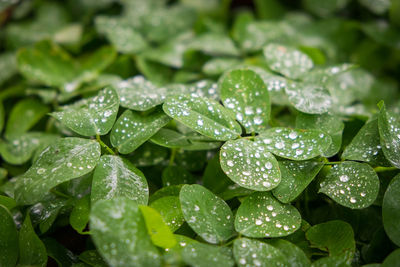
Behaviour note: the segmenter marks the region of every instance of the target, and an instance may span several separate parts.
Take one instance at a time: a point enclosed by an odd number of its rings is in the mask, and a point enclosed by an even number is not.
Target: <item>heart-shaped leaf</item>
[[[260,76],[250,69],[236,69],[224,74],[219,81],[219,87],[221,98],[225,107],[231,110],[235,113],[237,119],[245,128],[248,133],[257,132],[267,127],[270,115],[271,106],[268,91],[264,82],[260,77]]]
[[[328,252],[330,256],[341,256],[347,259],[349,264],[355,252],[355,246],[354,233],[351,225],[343,221],[335,220],[337,221],[331,221],[315,225],[306,231],[306,237],[311,243],[315,247]]]
[[[244,139],[239,139],[237,140],[232,140],[225,143],[222,147],[220,153],[220,160],[221,168],[230,179],[239,185],[246,188],[259,191],[267,191],[272,189],[278,185],[281,180],[281,175],[278,163],[274,156],[266,150],[265,144],[260,143],[260,144]]]
[[[270,192],[255,192],[243,200],[237,211],[235,222],[235,230],[246,236],[258,238],[287,236],[299,229],[301,222],[301,216],[297,209],[293,206],[288,204],[282,204],[272,196]]]
[[[331,138],[323,132],[318,130],[309,130],[293,129],[281,127],[274,127],[263,132],[258,136],[256,138],[256,144],[262,145],[266,151],[269,151],[278,156],[293,160],[305,160],[313,158],[320,155],[330,147],[331,143]]]
[[[338,153],[341,147],[342,141],[342,135],[344,127],[344,124],[341,119],[337,116],[327,114],[315,115],[300,113],[296,118],[296,127],[302,129],[317,129],[322,131],[331,136],[332,142],[330,146],[322,155],[326,157],[331,157]]]
[[[48,192],[52,188],[59,184],[81,176],[93,170],[98,162],[100,157],[100,145],[96,141],[78,138],[62,138],[55,142],[44,150],[28,171],[18,178],[18,183],[15,192],[17,201],[22,204],[33,204],[42,199]]]
[[[105,135],[110,131],[115,121],[118,112],[119,104],[118,95],[112,87],[110,87],[100,91],[97,96],[87,99],[85,99],[71,105],[63,107],[62,111],[52,113],[52,116],[61,121],[63,124],[77,133],[84,136]]]
[[[346,207],[354,209],[361,209],[370,206],[375,200],[378,194],[379,188],[379,179],[373,168],[368,165],[369,164],[354,162],[343,162],[343,163],[333,166],[328,173],[323,179],[320,184],[321,187],[319,191],[327,195],[338,203]]]
[[[272,192],[275,197],[280,201],[284,203],[288,203],[292,201],[304,191],[309,184],[314,178],[322,168],[324,164],[320,162],[310,161],[280,161],[279,166],[283,179],[276,188],[274,188]]]
[[[141,211],[145,221],[148,232],[152,241],[156,246],[167,249],[175,246],[177,242],[173,234],[170,229],[166,224],[158,211],[148,206],[140,206],[140,211]]]
[[[373,165],[382,166],[390,166],[390,164],[384,155],[381,146],[379,132],[378,124],[378,120],[376,119],[366,123],[359,131],[352,140],[350,144],[347,146],[342,154],[343,159],[367,162]]]
[[[146,116],[142,116],[135,112],[127,110],[118,118],[112,130],[110,138],[111,144],[118,149],[119,152],[123,154],[127,154],[132,152],[142,144],[149,139],[160,129],[167,124],[171,120],[161,111],[157,111],[151,114]]]
[[[151,82],[147,80],[142,76],[136,76],[132,78],[118,83],[115,87],[117,91],[120,98],[120,102],[121,106],[130,109],[138,111],[145,111],[163,103],[169,92],[166,87],[158,87]]]
[[[18,257],[18,234],[17,229],[12,216],[8,209],[2,205],[0,205],[0,241],[1,239],[0,246],[0,266],[16,266],[17,261]]]
[[[178,96],[174,96],[167,99],[163,106],[164,111],[171,117],[203,135],[214,139],[223,141],[236,138],[241,134],[241,126],[233,119],[234,115],[218,103],[209,99],[196,96],[180,95]]]
[[[288,266],[288,263],[284,254],[278,249],[273,246],[263,242],[246,238],[235,239],[233,247],[233,252],[236,262],[238,266]]]
[[[216,244],[228,240],[233,234],[233,214],[228,205],[221,199],[205,188],[199,185],[184,185],[181,190],[179,196],[183,214],[186,221],[193,230],[205,240],[210,243]]]
[[[400,231],[399,227],[400,211],[400,175],[396,175],[392,180],[389,185],[386,191],[383,199],[382,208],[382,214],[383,224],[385,231],[389,237],[396,245],[400,245]]]
[[[329,92],[326,88],[319,84],[305,83],[293,83],[288,84],[285,88],[285,92],[288,97],[288,101],[298,110],[305,113],[312,114],[321,114],[329,111],[332,106],[333,102],[331,96]]]
[[[145,221],[136,202],[127,198],[115,198],[107,200],[100,200],[93,205],[90,217],[90,227],[93,240],[98,250],[110,266],[125,266],[129,267],[138,266],[161,266],[159,253],[148,235]]]
[[[400,168],[400,119],[396,116],[387,111],[384,104],[382,102],[378,120],[379,130],[381,143],[383,152],[386,157],[391,163],[394,167]]]
[[[100,160],[94,172],[93,177],[91,193],[91,204],[101,199],[109,199],[117,197],[125,197],[135,201],[139,204],[147,205],[149,192],[146,179],[141,171],[134,167],[132,163],[122,157],[111,155],[103,155]]]
[[[275,71],[280,73],[289,78],[296,79],[300,77],[307,72],[313,67],[313,63],[311,59],[305,54],[294,48],[282,45],[276,44],[270,44],[263,48],[263,53],[267,63],[270,68]]]
[[[175,196],[166,196],[155,200],[151,202],[150,206],[159,212],[165,222],[173,232],[179,228],[184,222],[185,221],[183,215],[180,202],[179,197]],[[179,191],[178,194],[179,196]]]

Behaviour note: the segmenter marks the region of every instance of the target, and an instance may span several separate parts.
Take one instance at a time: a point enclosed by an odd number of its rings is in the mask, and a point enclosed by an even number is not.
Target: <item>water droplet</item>
[[[339,179],[340,179],[341,182],[348,182],[349,181],[349,177],[346,175],[341,175]]]
[[[256,225],[261,225],[262,223],[263,222],[259,219],[258,218],[255,222]]]

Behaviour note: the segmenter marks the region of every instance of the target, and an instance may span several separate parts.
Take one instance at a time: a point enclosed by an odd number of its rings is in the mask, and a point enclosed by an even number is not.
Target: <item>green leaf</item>
[[[338,153],[341,147],[342,141],[342,135],[344,127],[343,121],[339,117],[332,115],[327,114],[315,115],[300,113],[296,118],[296,127],[302,129],[318,129],[330,135],[332,142],[330,146],[322,155],[326,157],[331,157]]]
[[[10,136],[7,141],[0,141],[0,153],[3,159],[8,163],[17,165],[22,164],[26,162],[31,159],[35,152],[37,151],[58,139],[58,136],[50,134],[39,132],[31,132],[23,134]]]
[[[31,98],[26,99],[22,100],[13,106],[13,107],[8,118],[5,134],[6,136],[10,136],[22,134],[26,132],[36,124],[43,116],[47,114],[50,110],[47,105],[45,105],[39,101]]]
[[[279,161],[279,167],[281,174],[283,178],[277,187],[273,189],[272,193],[277,199],[283,203],[289,203],[296,199],[307,187],[319,172],[324,165],[322,162],[308,161]]]
[[[158,164],[160,164],[166,160],[167,160],[168,154],[168,149],[158,146],[148,142],[147,142],[142,145],[136,150],[131,158],[132,163],[136,166],[139,167],[143,167],[154,166]]]
[[[163,170],[162,175],[162,181],[164,186],[176,185],[183,184],[194,184],[196,181],[195,177],[192,174],[182,167],[178,166],[168,166]]]
[[[90,209],[90,195],[87,195],[76,201],[75,205],[71,212],[69,219],[69,222],[72,228],[74,228],[78,233],[83,234],[83,230],[87,227],[86,226],[89,221]]]
[[[163,218],[158,211],[150,207],[146,206],[139,206],[140,210],[144,218],[146,225],[148,233],[153,243],[157,246],[165,249],[174,247],[177,243],[175,238],[172,232],[165,222],[164,222]]]
[[[400,168],[400,119],[392,113],[386,111],[385,105],[382,103],[380,110],[378,118],[378,123],[381,143],[382,149],[384,154],[393,166]]]
[[[103,16],[97,16],[95,19],[95,23],[97,31],[102,34],[106,36],[109,41],[114,45],[118,52],[124,53],[133,54],[143,51],[147,46],[146,42],[140,33],[135,30],[129,22],[124,20],[111,17]]]
[[[266,146],[260,142],[259,144],[245,139],[239,139],[237,140],[230,140],[223,145],[220,151],[220,160],[221,168],[230,179],[239,185],[246,188],[259,191],[267,191],[276,187],[281,182],[281,175],[278,163],[274,156],[266,150]]]
[[[6,208],[6,209],[11,210],[17,206],[17,205],[16,201],[12,198],[7,196],[0,195],[0,205],[1,205]]]
[[[235,58],[223,57],[219,57],[208,60],[204,65],[203,64],[202,70],[206,75],[213,76],[221,75],[222,73],[239,65],[240,65],[241,61]]]
[[[41,42],[36,44],[33,48],[23,48],[18,52],[17,57],[19,71],[27,78],[35,81],[39,81],[46,85],[63,88],[68,91],[71,91],[67,88],[72,86],[72,84],[67,84],[74,80],[78,75],[78,67],[71,57],[59,47],[49,42]],[[75,89],[75,85],[73,89]]]
[[[293,266],[306,267],[310,266],[310,261],[302,249],[290,242],[283,239],[268,239],[267,242],[269,244],[280,250],[280,252],[284,255],[287,262],[288,262],[288,266]]]
[[[168,91],[166,87],[159,87],[154,84],[150,81],[146,80],[143,76],[136,76],[134,77],[123,81],[117,84],[115,87],[117,91],[120,98],[120,102],[121,106],[130,109],[137,111],[145,111],[163,103],[166,98],[171,92]]]
[[[288,204],[282,204],[277,200],[268,192],[255,192],[243,200],[237,211],[235,222],[235,230],[248,237],[262,238],[267,237],[277,237],[286,236],[291,234],[301,227],[301,216],[297,209],[293,206]]]
[[[8,209],[1,204],[0,205],[0,252],[1,250],[0,257],[0,266],[16,266],[18,255],[18,236],[17,229],[12,216]]]
[[[94,172],[93,177],[91,195],[91,203],[94,203],[102,199],[110,199],[118,197],[126,197],[137,202],[135,203],[146,205],[148,201],[149,190],[146,179],[141,171],[134,167],[132,163],[122,157],[111,155],[103,155],[100,160]]]
[[[156,144],[162,146],[170,148],[179,148],[189,146],[191,144],[186,136],[180,133],[173,130],[163,128],[159,130],[156,134],[151,137],[151,141]]]
[[[11,52],[5,52],[7,53],[2,53],[0,56],[0,85],[7,81],[9,79],[16,74],[18,70],[17,67],[17,62],[15,53]]]
[[[42,240],[46,248],[47,253],[48,257],[50,257],[56,261],[58,265],[62,267],[67,266],[72,266],[76,261],[76,256],[69,250],[63,246],[54,239],[50,237],[47,237],[43,239]]]
[[[379,191],[379,179],[373,168],[368,165],[369,164],[354,162],[343,162],[343,163],[333,166],[328,173],[322,180],[320,184],[320,188],[319,192],[326,194],[336,202],[346,207],[354,209],[361,209],[370,206],[375,200]]]
[[[49,190],[57,185],[88,173],[94,169],[100,157],[100,146],[96,141],[78,138],[62,138],[55,142],[44,150],[28,171],[18,178],[18,184],[15,193],[17,202],[21,204],[32,204],[42,199],[47,194]]]
[[[190,266],[197,267],[207,267],[211,266],[228,267],[234,267],[234,261],[232,257],[232,252],[230,248],[224,247],[220,247],[212,245],[196,242],[180,242],[180,244],[183,248],[181,253],[184,262]]]
[[[180,191],[183,186],[184,185],[173,185],[171,186],[163,187],[150,196],[150,198],[149,202],[151,203],[163,197],[172,196],[180,197],[179,196]]]
[[[123,154],[127,154],[132,152],[149,139],[160,129],[167,124],[171,120],[160,110],[146,116],[142,116],[135,112],[127,110],[118,118],[111,132],[110,141],[113,146],[118,149],[119,153]]]
[[[90,265],[90,266],[99,267],[108,267],[107,263],[105,261],[98,252],[99,251],[93,250],[86,250],[79,255],[79,259],[84,262]]]
[[[281,251],[273,246],[263,242],[246,238],[235,239],[233,246],[233,252],[236,262],[238,266],[289,266],[284,255]]]
[[[116,198],[108,200],[100,200],[93,205],[90,217],[90,227],[93,240],[99,252],[105,259],[110,266],[124,266],[128,267],[132,266],[160,266],[160,256],[156,248],[152,243],[147,231],[145,221],[136,202],[126,198]]]
[[[179,197],[175,196],[166,196],[157,199],[152,202],[151,202],[150,206],[159,212],[164,221],[174,233],[184,222],[185,221],[183,215],[180,202]],[[179,196],[179,191],[178,194]]]
[[[319,84],[305,83],[298,82],[296,83],[294,82],[289,84],[285,87],[285,91],[288,97],[288,101],[298,110],[305,113],[312,114],[321,114],[326,112],[330,110],[333,104],[333,101],[329,91],[323,86]]]
[[[385,231],[389,237],[396,245],[400,245],[400,231],[398,222],[400,217],[400,175],[396,175],[392,180],[389,185],[386,191],[383,199],[382,208],[382,214],[383,224]]]
[[[378,124],[378,120],[376,119],[365,124],[354,137],[349,145],[347,146],[342,154],[342,158],[345,159],[358,161],[367,162],[373,165],[380,166],[390,166],[390,164],[384,155],[381,147],[380,140]]]
[[[317,248],[321,250],[329,252],[329,256],[340,256],[346,258],[349,264],[355,252],[355,243],[353,230],[351,226],[347,223],[343,221],[338,220],[334,221],[330,221],[325,223],[318,224],[310,228],[306,233],[306,237],[310,242],[312,246]]]
[[[296,79],[300,77],[307,72],[313,67],[313,63],[311,59],[305,54],[294,48],[282,45],[272,43],[263,48],[263,53],[266,61],[268,65],[272,70],[282,74],[289,78]]]
[[[245,128],[248,133],[257,132],[268,127],[268,123],[271,109],[270,100],[267,88],[263,81],[257,73],[249,69],[236,69],[224,74],[219,81],[219,86],[221,98],[225,107],[231,110],[235,113],[236,118]]]
[[[105,135],[110,131],[115,121],[118,112],[119,104],[118,95],[112,87],[110,87],[100,91],[97,96],[88,99],[84,99],[68,106],[64,106],[61,111],[52,113],[52,116],[61,121],[66,126],[77,133],[84,136]]]
[[[228,240],[233,234],[233,214],[228,205],[221,199],[205,188],[199,185],[184,185],[181,190],[179,196],[184,217],[186,221],[193,230],[205,240],[210,243],[216,244]]]
[[[293,129],[281,127],[276,127],[266,130],[254,139],[256,144],[264,147],[266,151],[269,151],[274,154],[281,157],[293,160],[307,160],[318,156],[328,149],[331,144],[331,137],[321,131],[312,129],[311,130]]]
[[[400,259],[400,249],[396,249],[386,257],[381,266],[383,267],[387,267],[396,266],[398,263]]]
[[[239,124],[237,124],[233,118],[233,114],[218,103],[208,99],[196,96],[179,95],[181,96],[174,96],[167,99],[163,106],[164,111],[171,117],[203,135],[218,140],[223,141],[235,138],[241,134],[241,129]]]
[[[219,33],[208,32],[210,33],[205,33],[195,37],[192,41],[188,46],[188,49],[197,50],[209,55],[230,56],[238,56],[239,52],[234,43],[229,37],[223,34]]]
[[[47,254],[45,246],[36,234],[32,226],[30,218],[28,213],[25,219],[19,232],[19,259],[18,264],[22,266],[46,266],[47,260]]]

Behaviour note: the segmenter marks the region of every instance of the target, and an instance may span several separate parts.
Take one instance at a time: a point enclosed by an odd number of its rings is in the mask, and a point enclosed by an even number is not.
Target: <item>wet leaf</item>
[[[179,148],[189,146],[191,144],[186,136],[176,131],[164,128],[159,130],[156,134],[151,137],[151,141],[156,144],[162,146],[170,148]]]
[[[326,88],[318,84],[304,83],[297,82],[299,83],[290,83],[286,88],[285,86],[285,91],[288,97],[288,101],[298,110],[305,113],[312,114],[321,114],[326,112],[330,110],[332,106],[333,101],[329,92]]]
[[[212,76],[220,75],[224,72],[237,66],[240,65],[241,61],[235,58],[223,57],[218,57],[210,60],[206,62],[203,66],[202,71],[206,74]]]
[[[55,142],[44,150],[28,171],[18,178],[18,184],[15,192],[17,201],[21,204],[33,204],[40,200],[47,194],[50,189],[63,182],[82,176],[95,168],[100,156],[100,146],[96,141],[78,138],[62,138]]]
[[[88,99],[84,99],[68,106],[64,106],[61,111],[50,114],[57,119],[63,124],[75,132],[83,136],[106,135],[111,129],[115,121],[118,112],[119,104],[118,96],[114,89],[111,87],[100,91],[97,96]]]
[[[347,146],[342,154],[342,158],[345,159],[358,161],[367,162],[373,165],[382,166],[390,166],[390,164],[385,157],[383,153],[380,141],[379,131],[378,126],[378,120],[376,119],[365,124],[354,137],[350,144]]]
[[[305,54],[296,49],[286,46],[272,43],[263,48],[263,53],[265,58],[268,65],[272,70],[280,73],[289,78],[296,79],[300,77],[307,72],[313,67],[313,63],[311,59]]]
[[[203,135],[214,139],[223,141],[235,138],[241,134],[241,130],[240,125],[235,122],[233,114],[218,103],[214,101],[205,98],[194,96],[180,95],[178,96],[174,96],[167,99],[163,106],[164,111],[171,117]]]
[[[228,240],[233,234],[233,214],[228,205],[221,199],[205,188],[199,185],[184,185],[182,188],[179,196],[184,217],[186,221],[193,230],[205,240],[210,243],[216,244]]]
[[[301,217],[299,212],[294,206],[287,204],[282,204],[272,196],[270,192],[255,192],[243,200],[237,211],[235,222],[235,230],[248,237],[262,238],[267,237],[278,237],[290,235],[300,227],[301,223]]]
[[[361,209],[370,206],[375,200],[378,194],[379,188],[379,179],[372,167],[365,163],[351,162],[349,161],[333,166],[328,173],[323,179],[320,184],[321,187],[319,192],[326,194],[336,202],[346,207],[354,209]]]
[[[383,102],[380,108],[380,112],[378,118],[378,123],[381,143],[382,149],[384,154],[393,166],[400,168],[400,119],[393,114],[387,111]]]
[[[321,131],[312,129],[312,130],[293,129],[281,127],[274,127],[263,132],[255,138],[255,143],[263,146],[265,150],[281,157],[293,160],[307,160],[318,156],[328,149],[331,144],[331,139],[328,135]]]
[[[79,233],[82,234],[84,229],[85,229],[88,222],[89,222],[90,206],[90,197],[91,196],[87,195],[77,201],[70,215],[69,220],[70,225]]]
[[[274,156],[268,152],[265,145],[261,143],[260,144],[244,139],[239,139],[237,140],[232,140],[225,143],[220,150],[220,160],[221,168],[230,179],[239,185],[246,188],[259,191],[267,191],[276,187],[281,180],[281,175],[278,163]]]
[[[90,220],[90,226],[92,237],[97,248],[100,253],[105,259],[109,265],[114,266],[160,266],[160,257],[156,248],[152,243],[147,231],[145,221],[140,211],[136,201],[125,198],[115,198],[108,200],[100,200],[94,204],[91,211]]]
[[[133,110],[140,111],[145,111],[163,103],[169,93],[166,87],[159,87],[154,84],[150,81],[146,80],[143,76],[136,76],[134,77],[123,81],[119,83],[115,86],[117,92],[120,98],[120,106]]]
[[[288,203],[296,199],[307,187],[319,172],[323,168],[324,164],[320,162],[310,161],[279,161],[279,167],[281,174],[283,178],[277,187],[273,189],[272,193],[278,200],[284,203]]]
[[[289,266],[284,255],[281,251],[273,246],[263,242],[246,238],[241,238],[235,240],[233,247],[233,251],[236,262],[238,266],[276,266]]]
[[[8,209],[4,205],[0,205],[0,252],[1,250],[0,259],[0,266],[16,266],[17,261],[18,257],[18,234],[17,229],[12,216]]]
[[[174,233],[184,222],[185,221],[183,215],[181,208],[180,201],[178,196],[166,196],[157,199],[152,202],[151,202],[150,206],[159,212],[164,221]],[[179,191],[178,194],[179,196]]]
[[[205,53],[210,55],[231,56],[236,56],[240,54],[234,43],[229,37],[223,34],[219,33],[215,33],[209,32],[195,37],[192,41],[188,46],[188,48],[194,50],[198,50]]]
[[[100,160],[94,172],[91,193],[91,202],[94,203],[101,199],[110,199],[118,197],[125,197],[135,201],[139,204],[147,205],[148,197],[148,188],[146,179],[141,171],[134,167],[132,163],[122,157],[111,155],[103,155]]]
[[[219,81],[219,86],[221,98],[225,107],[231,110],[235,113],[236,118],[245,128],[248,133],[254,132],[258,132],[263,129],[267,128],[270,115],[271,106],[270,105],[270,100],[267,88],[260,76],[250,69],[236,69],[224,74]]]
[[[296,117],[296,127],[302,129],[317,129],[322,131],[331,136],[332,142],[330,146],[322,155],[326,157],[331,157],[338,153],[341,147],[342,141],[342,135],[344,127],[344,124],[340,117],[332,115],[325,114],[317,115],[313,115],[301,113]]]
[[[118,118],[111,132],[110,141],[113,146],[118,149],[119,153],[123,154],[127,154],[132,152],[149,139],[160,129],[167,124],[171,120],[161,111],[157,111],[149,115],[145,116],[138,115],[139,113],[127,110]]]
[[[382,214],[383,224],[385,231],[389,237],[396,245],[400,244],[400,230],[398,226],[400,215],[400,175],[396,175],[392,180],[387,189],[384,196],[382,206]]]
[[[302,249],[290,242],[283,239],[270,239],[266,242],[269,244],[280,250],[280,251],[285,257],[286,261],[287,261],[289,266],[294,266],[305,267],[310,266],[310,261]]]

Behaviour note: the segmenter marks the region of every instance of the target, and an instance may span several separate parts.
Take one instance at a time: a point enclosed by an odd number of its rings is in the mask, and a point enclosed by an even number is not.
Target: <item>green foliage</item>
[[[399,261],[400,233],[398,223],[400,219],[400,138],[399,83],[400,5],[398,0],[315,0],[293,1],[264,0],[242,1],[218,0],[110,0],[24,1],[2,0],[0,8],[0,267],[53,265],[78,267],[97,266],[193,266],[197,267],[226,266],[395,266]]]

